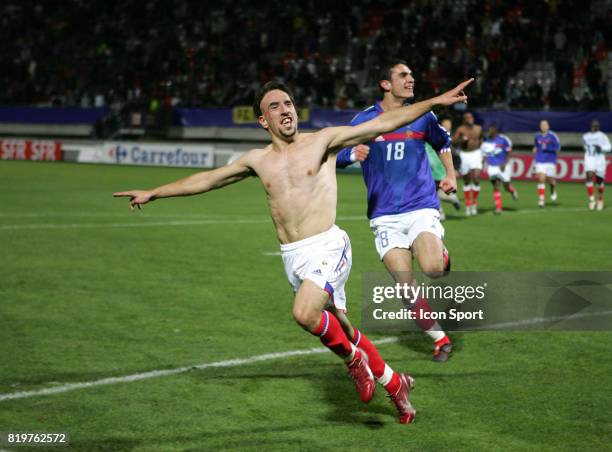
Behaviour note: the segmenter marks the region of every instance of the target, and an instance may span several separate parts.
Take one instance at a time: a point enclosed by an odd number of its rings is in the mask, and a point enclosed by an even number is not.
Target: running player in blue
[[[500,180],[507,192],[509,192],[514,200],[518,200],[518,193],[511,183],[511,169],[509,163],[509,159],[512,152],[512,142],[507,136],[498,133],[497,125],[491,124],[488,130],[488,136],[481,146],[481,150],[485,157],[488,169],[487,170],[489,177],[493,185],[495,209],[496,214],[502,214],[502,199],[499,184]]]
[[[557,154],[560,150],[561,146],[558,138],[556,134],[550,130],[550,126],[547,120],[540,120],[540,132],[535,135],[533,151],[535,155],[535,171],[538,182],[538,204],[541,208],[545,207],[545,188],[547,180],[550,186],[550,198],[553,202],[557,200],[556,183],[556,168]]]
[[[437,151],[446,170],[446,175],[440,182],[440,187],[446,194],[456,190],[456,181],[450,149],[451,140],[449,134],[438,123],[436,116],[431,112],[411,123],[392,132],[379,136],[365,144],[370,148],[367,158],[361,163],[362,171],[368,194],[368,216],[375,238],[375,246],[384,265],[399,284],[414,284],[412,259],[414,255],[422,271],[430,277],[439,277],[451,268],[448,253],[443,243],[444,229],[440,223],[439,204],[436,188],[425,149],[426,141]],[[376,118],[384,112],[400,108],[410,99],[414,97],[414,79],[406,61],[394,60],[381,68],[379,86],[383,94],[383,99],[355,116],[350,124],[354,126]],[[431,309],[427,301],[422,297],[417,300],[405,300],[412,303],[417,316],[416,322],[435,342],[434,361],[446,361],[452,349],[451,341],[435,320],[425,318]],[[346,148],[337,155],[337,167],[344,168],[355,160],[355,149]]]

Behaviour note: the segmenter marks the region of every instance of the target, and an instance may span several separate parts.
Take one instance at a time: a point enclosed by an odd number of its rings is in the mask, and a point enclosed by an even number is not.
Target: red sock
[[[587,182],[586,185],[587,191],[589,198],[590,198],[594,196],[594,187],[592,182]]]
[[[352,352],[352,346],[336,317],[331,313],[327,311],[323,311],[321,315],[321,321],[319,326],[313,333],[314,335],[319,336],[322,343],[337,355],[343,358],[349,356]]]
[[[388,383],[384,386],[386,390],[389,394],[396,395],[399,390],[401,386],[401,380],[399,376],[400,375],[395,372],[394,372],[392,377],[389,383]]]
[[[432,328],[436,322],[430,318],[424,318],[424,313],[430,312],[431,314],[432,310],[426,299],[421,296],[418,301],[409,308],[415,312],[415,322],[424,332]]]
[[[605,183],[602,183],[598,185],[598,198],[601,202],[603,200],[604,184]]]
[[[438,347],[440,347],[446,344],[450,343],[450,339],[445,334],[444,338],[441,339],[435,342],[435,346]]]
[[[465,202],[465,206],[471,206],[472,204],[472,193],[471,188],[464,187]]]
[[[480,186],[478,185],[472,185],[473,195],[473,204],[475,205],[477,204],[477,200],[480,192]]]
[[[538,194],[540,198],[544,198],[545,196],[545,184],[538,184]]]
[[[494,194],[494,200],[495,206],[497,210],[502,210],[502,199],[501,194],[499,191],[495,191]]]
[[[367,356],[369,365],[372,372],[376,378],[380,378],[384,374],[385,366],[385,362],[376,348],[367,337],[356,328],[354,328],[354,335],[351,342],[357,347],[363,350]]]

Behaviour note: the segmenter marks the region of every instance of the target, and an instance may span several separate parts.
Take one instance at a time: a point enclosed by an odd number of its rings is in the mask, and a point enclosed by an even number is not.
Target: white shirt
[[[609,152],[612,150],[612,146],[609,139],[602,131],[598,131],[596,132],[589,132],[583,135],[585,154],[588,156],[592,156],[597,155],[595,146],[599,146],[603,152]]]

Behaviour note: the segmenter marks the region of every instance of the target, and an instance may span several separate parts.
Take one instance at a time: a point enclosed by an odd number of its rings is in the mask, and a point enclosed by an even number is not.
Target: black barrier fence
[[[430,279],[420,273],[400,274],[397,283],[386,273],[367,273],[363,275],[363,288],[361,300],[362,327],[366,332],[401,331],[417,331],[421,329],[414,320],[418,318],[436,320],[443,329],[451,331],[504,330],[612,330],[612,272],[454,272],[439,279]],[[422,300],[426,300],[431,309],[426,307]]]

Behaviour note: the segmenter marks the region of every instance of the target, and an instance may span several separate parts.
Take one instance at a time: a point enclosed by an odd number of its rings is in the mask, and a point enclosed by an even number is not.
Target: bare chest
[[[324,157],[324,161],[317,157],[316,153],[295,148],[295,152],[289,152],[281,154],[271,154],[263,158],[257,172],[266,191],[270,194],[278,195],[299,192],[305,193],[325,184],[330,177],[330,164],[336,165],[332,158]]]

